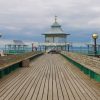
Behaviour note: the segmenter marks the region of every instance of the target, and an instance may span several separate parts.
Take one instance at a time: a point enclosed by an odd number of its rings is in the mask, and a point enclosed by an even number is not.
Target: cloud
[[[86,32],[88,36],[89,34],[96,31],[96,32],[100,33],[100,27],[99,29],[100,23],[100,1],[98,0],[8,0],[0,0],[0,32],[4,33],[4,37],[2,38],[16,39],[14,38],[18,39],[17,38],[30,40],[41,41],[41,34],[45,32],[50,26],[53,23],[54,19],[53,17],[56,15],[58,16],[58,22],[63,25],[65,32],[68,32],[73,35],[71,35],[71,40],[75,41],[77,40],[73,37],[77,37],[75,36],[82,38],[83,35],[83,41],[87,41],[89,40],[89,36],[88,37],[88,38],[83,34],[80,35],[80,33]],[[81,40],[82,39],[78,40],[81,41]]]

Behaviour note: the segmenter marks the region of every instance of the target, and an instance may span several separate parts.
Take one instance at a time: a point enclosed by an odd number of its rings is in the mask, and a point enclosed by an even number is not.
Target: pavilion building
[[[10,44],[6,44],[5,47],[4,53],[7,54],[19,54],[23,53],[28,52],[28,45],[26,45],[23,41],[19,40],[13,40]]]
[[[55,20],[53,24],[51,26],[50,30],[43,34],[45,37],[45,51],[48,51],[53,49],[58,50],[66,50],[68,46],[68,50],[69,48],[69,43],[67,41],[67,36],[71,34],[66,34],[63,30],[61,26],[57,21],[57,16],[55,16]]]

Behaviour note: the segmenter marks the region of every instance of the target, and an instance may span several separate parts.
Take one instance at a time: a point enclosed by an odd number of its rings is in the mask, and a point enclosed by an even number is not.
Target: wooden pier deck
[[[57,54],[46,54],[36,59],[35,61],[31,62],[30,67],[24,68],[20,68],[8,75],[1,79],[0,80],[0,100],[100,100],[100,83],[98,83],[92,80],[87,76],[80,71],[80,70],[70,63],[64,59],[61,55]]]

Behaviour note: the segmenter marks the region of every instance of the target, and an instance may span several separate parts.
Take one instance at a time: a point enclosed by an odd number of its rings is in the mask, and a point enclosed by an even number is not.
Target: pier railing
[[[61,54],[69,61],[77,67],[82,71],[89,76],[91,77],[89,78],[92,78],[99,82],[100,82],[100,58],[98,58],[94,57],[81,54],[69,52],[62,52]]]
[[[46,43],[41,43],[38,45],[50,46],[62,46],[70,44],[71,43],[57,43],[49,42],[51,43],[48,42]]]
[[[35,58],[43,54],[42,52],[29,52],[31,53],[26,53],[17,55],[13,55],[2,57],[0,59],[0,78],[1,78],[6,75],[20,67],[23,67],[23,62],[24,64],[27,60],[28,59],[30,61]]]

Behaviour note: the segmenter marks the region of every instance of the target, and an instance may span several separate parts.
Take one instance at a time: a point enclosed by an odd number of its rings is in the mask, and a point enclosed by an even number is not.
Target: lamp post
[[[71,51],[69,50],[70,44],[68,44],[68,52]]]
[[[2,33],[0,33],[0,37],[2,37]]]
[[[88,55],[89,53],[89,44],[87,45],[88,49]]]
[[[96,41],[98,37],[98,35],[99,34],[96,33],[92,34],[92,38],[94,39],[94,54],[96,57],[97,51],[97,45]]]

